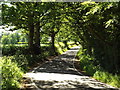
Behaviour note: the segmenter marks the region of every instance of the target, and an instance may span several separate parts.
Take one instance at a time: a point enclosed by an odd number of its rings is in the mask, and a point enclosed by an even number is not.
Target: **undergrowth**
[[[50,48],[49,46],[43,46],[42,49],[42,54],[34,55],[36,54],[30,54],[28,50],[28,47],[24,46],[11,46],[13,45],[9,46],[3,47],[3,56],[0,60],[0,65],[2,68],[2,89],[5,90],[18,90],[18,88],[20,88],[21,83],[22,75],[30,70],[31,66],[32,68],[34,64],[39,63],[44,61],[47,56],[54,55],[49,51],[47,51],[51,49]]]
[[[96,65],[96,61],[95,58],[85,53],[86,50],[84,50],[80,49],[77,55],[78,59],[79,57],[80,63],[80,67],[85,73],[86,74],[91,76],[100,81],[108,84],[115,87],[120,88],[120,75],[116,74],[114,75],[102,69],[98,63]]]
[[[3,56],[0,60],[0,65],[2,68],[2,89],[5,90],[18,90],[16,89],[20,88],[21,78],[22,80],[22,75],[27,72],[28,72],[31,67],[32,66],[36,63],[40,62],[44,62],[44,61],[47,56],[52,56],[53,54],[50,46],[42,46],[41,49],[42,53],[37,55],[33,54],[35,55],[31,54],[28,50],[28,47],[26,46],[19,46],[9,45],[7,46],[3,46]],[[64,43],[61,42],[60,44],[56,46],[56,49],[59,54],[60,54],[67,50],[67,49],[64,44]],[[68,45],[70,47],[74,46],[73,44],[72,46],[70,42]]]
[[[11,59],[5,58],[0,58],[0,63],[1,61],[0,66],[2,66],[2,83],[1,87],[2,85],[2,90],[18,90],[16,89],[20,88],[20,83],[22,78],[23,72],[20,67],[18,67],[17,63],[11,61]]]

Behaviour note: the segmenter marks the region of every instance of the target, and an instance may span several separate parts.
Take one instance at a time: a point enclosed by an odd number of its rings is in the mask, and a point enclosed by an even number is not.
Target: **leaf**
[[[111,26],[111,24],[115,21],[113,19],[109,19],[106,23],[106,24],[105,28],[109,28],[107,27]]]

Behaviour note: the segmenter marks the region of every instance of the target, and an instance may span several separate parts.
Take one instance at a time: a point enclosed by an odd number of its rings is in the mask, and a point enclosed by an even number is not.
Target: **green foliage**
[[[26,42],[18,42],[18,44],[29,44]]]
[[[119,87],[120,89],[120,75],[113,75],[107,72],[103,71],[96,71],[93,77],[98,80],[105,83],[109,84],[115,87]]]
[[[20,61],[24,57],[28,63],[35,61],[32,61],[34,56],[30,56],[27,54],[33,54],[32,51],[36,51],[39,50],[40,45],[40,41],[44,43],[48,41],[49,37],[51,38],[50,42],[51,40],[52,46],[51,44],[52,49],[47,47],[42,48],[43,52],[40,57],[46,55],[44,56],[51,55],[55,55],[55,50],[57,49],[59,53],[62,53],[71,47],[72,46],[67,43],[71,41],[79,42],[85,50],[86,51],[78,52],[80,53],[79,58],[80,56],[81,68],[84,69],[88,74],[92,75],[98,70],[103,70],[100,68],[102,68],[108,72],[115,74],[115,73],[119,74],[120,72],[120,59],[119,61],[120,55],[120,29],[119,31],[120,25],[120,12],[119,14],[120,8],[120,2],[109,2],[111,3],[105,2],[94,2],[86,1],[88,2],[76,3],[45,3],[37,2],[33,3],[29,2],[30,3],[22,2],[14,2],[9,6],[5,4],[3,4],[2,12],[2,16],[3,24],[11,25],[16,26],[17,29],[24,29],[26,34],[28,34],[28,44],[30,48],[28,53],[28,49],[23,48],[23,49],[18,48],[14,47],[3,47],[3,55],[15,55],[16,53],[16,60],[18,56],[19,57],[21,57]],[[18,37],[18,35],[15,36],[11,34],[8,42],[6,36],[5,37],[4,35],[2,40],[5,44],[18,42],[16,40],[12,40],[12,38]],[[20,35],[21,40],[19,42],[23,42],[25,36]],[[35,49],[35,44],[39,48]],[[106,73],[102,75],[105,77]],[[56,44],[55,45],[56,42],[61,42]],[[104,82],[108,82],[106,81],[104,80]],[[23,56],[21,55],[24,54]]]
[[[94,58],[84,52],[87,50],[82,50],[81,48],[77,55],[79,57],[80,61],[80,65],[81,69],[85,71],[85,74],[92,76],[96,79],[104,83],[106,83],[115,87],[120,87],[120,75],[114,74],[116,75],[111,74],[108,72],[104,70],[103,69],[103,68],[97,65],[95,65],[94,60],[95,62]]]
[[[41,56],[45,57],[50,56],[54,56],[56,54],[52,53],[50,53],[54,51],[52,49],[50,45],[51,44],[45,44],[45,45],[41,47],[41,52],[44,52],[40,54],[42,55]]]
[[[64,43],[60,42],[56,43],[55,45],[57,49],[57,51],[60,55],[61,54],[65,51],[66,51],[66,49]]]
[[[68,50],[68,49],[64,43],[62,42],[56,42],[55,45],[57,50],[55,50],[59,53],[57,54],[62,54],[64,52]],[[74,44],[74,42],[68,42],[67,44],[69,48],[71,48],[77,45]]]
[[[42,36],[41,41],[42,44],[46,43],[50,43],[49,40],[50,42],[50,37],[45,34],[41,34],[41,38]]]
[[[0,62],[2,62],[2,89],[5,90],[12,90],[10,89],[18,90],[16,89],[20,87],[20,81],[22,78],[23,73],[20,68],[21,67],[18,67],[17,63],[13,62],[9,59],[7,58],[2,59],[4,58],[0,59]]]
[[[19,41],[25,43],[23,42],[27,42],[26,37],[26,35],[17,31],[13,33],[12,30],[10,33],[10,31],[6,33],[4,32],[2,35],[1,41],[3,45],[10,44],[18,44]]]
[[[97,63],[98,64],[103,68],[109,72],[114,73],[119,73],[120,63],[119,57],[120,57],[119,47],[120,45],[119,32],[120,34],[119,26],[120,14],[118,13],[120,9],[120,2],[113,3],[113,2],[108,3],[108,2],[99,3],[93,2],[85,2],[81,3],[72,3],[74,4],[68,3],[68,6],[66,5],[67,8],[65,9],[68,14],[66,15],[68,21],[69,19],[69,24],[67,24],[69,27],[72,31],[71,33],[75,33],[71,36],[75,37],[76,35],[75,41],[77,38],[81,44],[84,49],[86,49],[86,53],[90,55],[90,56],[94,56],[95,59]],[[68,31],[67,29],[66,33]],[[68,35],[69,36],[72,34]],[[109,66],[108,64],[109,61]],[[74,7],[74,11],[73,9]],[[75,36],[73,36],[74,34]]]
[[[8,37],[4,35],[5,36],[2,36],[1,40],[2,44],[9,44],[9,40]]]
[[[117,3],[109,2],[111,3],[105,2],[99,3],[87,1],[88,2],[76,3],[45,3],[37,2],[33,3],[29,2],[30,3],[22,2],[14,2],[9,6],[5,4],[3,4],[2,13],[3,24],[11,25],[16,26],[16,29],[24,29],[26,34],[28,34],[29,47],[34,50],[33,48],[34,44],[38,47],[40,47],[40,39],[43,38],[41,41],[46,42],[49,36],[50,38],[51,36],[52,45],[50,46],[54,48],[53,49],[52,53],[55,53],[55,40],[58,42],[63,41],[66,47],[68,48],[63,51],[68,50],[69,46],[67,46],[66,41],[70,41],[71,40],[80,43],[84,49],[86,49],[87,54],[94,56],[100,66],[109,72],[114,73],[119,73],[120,63],[119,56],[120,58],[120,47],[119,49],[120,43],[120,32],[119,28],[120,26],[119,22],[120,18],[120,13],[118,13],[120,10],[120,2],[115,2]],[[24,41],[24,36],[23,38],[21,34],[21,38],[22,38],[20,42]],[[3,39],[4,43],[7,43],[6,39]],[[10,42],[14,43],[14,39]],[[64,52],[60,49],[59,50],[60,52]],[[12,34],[11,37],[15,37]],[[107,63],[107,62],[109,62],[109,67]],[[17,34],[16,37],[18,37]],[[40,35],[43,34],[45,35]],[[62,49],[62,44],[61,47]]]
[[[28,50],[27,52],[28,48],[27,46],[21,46],[17,45],[19,46],[11,45],[6,46],[8,45],[4,45],[2,48],[2,54],[4,55],[8,55],[6,56],[10,55],[9,56],[17,54],[15,53],[24,54],[28,54],[29,53]]]
[[[85,51],[87,50],[82,50],[84,51],[80,50],[78,53],[78,55],[77,55],[80,59],[80,65],[81,69],[85,70],[86,74],[91,75],[91,76],[95,73],[98,68],[98,66],[94,66],[93,63],[94,65],[94,58],[89,56],[88,53],[86,56]]]
[[[48,21],[53,17],[54,18],[54,11],[50,8],[53,8],[54,4],[53,3],[49,3],[35,2],[34,3],[30,2],[26,3],[27,2],[12,2],[10,6],[6,4],[3,4],[2,11],[2,16],[3,14],[2,20],[3,18],[3,24],[12,25],[16,27],[12,30],[18,29],[16,30],[23,29],[24,31],[28,36],[28,44],[31,49],[33,49],[33,45],[35,44],[38,48],[40,45],[40,30],[43,31],[43,29],[42,29],[44,25],[46,25],[52,21]],[[24,41],[24,38],[22,38],[22,34],[21,37],[22,39],[19,41],[22,42]],[[52,11],[53,13],[51,13]]]
[[[7,46],[3,46],[2,50],[2,54],[5,55],[14,55],[17,50],[17,48],[15,46],[11,45]]]
[[[3,50],[3,55],[7,57],[3,57],[3,58],[7,58],[18,64],[18,67],[21,67],[24,72],[28,71],[30,67],[34,64],[39,62],[43,62],[44,59],[48,56],[54,55],[55,54],[51,53],[52,51],[50,46],[42,46],[41,51],[43,53],[36,55],[32,53],[30,52],[32,51],[29,51],[28,47],[24,46],[6,46],[8,47],[4,47]]]
[[[106,83],[111,81],[110,80],[109,77],[110,79],[110,74],[107,72],[103,72],[105,71],[101,72],[103,71],[96,71],[93,77],[96,79]]]
[[[22,71],[26,72],[26,70],[27,72],[29,68],[28,64],[29,66],[28,60],[25,55],[13,55],[15,56],[10,56],[4,57],[2,58],[9,59],[13,62],[16,63],[17,63],[18,67],[20,67]],[[30,60],[31,60],[31,59],[30,58]]]
[[[30,68],[31,66],[38,62],[42,61],[43,57],[46,58],[44,56],[40,55],[25,55],[23,54],[19,55],[20,54],[8,57],[9,58],[14,62],[18,64],[19,68],[20,66],[24,72],[27,72]]]

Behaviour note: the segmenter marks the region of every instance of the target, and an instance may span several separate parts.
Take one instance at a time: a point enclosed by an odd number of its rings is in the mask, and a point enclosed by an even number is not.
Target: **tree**
[[[3,16],[2,14],[3,18],[3,24],[6,24],[16,26],[15,30],[16,29],[21,29],[21,28],[25,30],[29,31],[28,37],[29,37],[28,43],[30,50],[36,52],[34,53],[38,53],[38,51],[37,52],[33,50],[38,50],[40,49],[40,28],[45,24],[44,20],[44,16],[46,16],[50,7],[51,4],[49,3],[45,3],[37,2],[33,3],[27,2],[16,2],[14,3],[15,2],[11,3],[13,5],[11,6],[10,7],[5,4],[3,6],[3,11],[2,9],[3,13],[2,12]]]
[[[49,35],[51,38],[52,43],[52,47],[53,53],[57,54],[55,48],[55,37],[57,34],[58,33],[59,33],[61,26],[62,22],[62,18],[63,19],[61,14],[62,10],[61,6],[60,8],[61,3],[52,3],[52,6],[50,10],[49,11],[49,16],[46,17],[47,22],[46,23],[42,28],[44,30],[42,32],[45,34]]]
[[[86,1],[88,2],[78,3],[67,3],[65,6],[64,10],[66,14],[66,19],[69,20],[69,25],[71,30],[74,34],[72,36],[76,35],[77,36],[76,39],[80,41],[78,42],[82,45],[83,49],[87,49],[85,53],[95,57],[95,63],[99,65],[109,72],[115,73],[119,72],[118,67],[119,69],[119,64],[117,63],[120,63],[118,59],[120,55],[119,54],[119,38],[120,34],[119,29],[119,18],[120,14],[116,12],[120,11],[119,10],[119,3],[110,3],[104,2],[106,3],[100,3],[90,2]],[[108,67],[108,63],[109,61],[109,65]],[[112,71],[111,69],[112,67]],[[77,39],[78,38],[80,39]]]

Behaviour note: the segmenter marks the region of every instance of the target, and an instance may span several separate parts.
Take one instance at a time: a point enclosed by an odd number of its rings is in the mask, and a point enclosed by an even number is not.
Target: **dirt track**
[[[28,90],[50,90],[55,89],[53,88],[60,90],[58,89],[69,90],[93,90],[97,89],[104,90],[118,90],[113,87],[103,83],[96,81],[96,80],[84,75],[76,70],[73,63],[75,61],[75,57],[78,51],[79,47],[77,46],[72,48],[61,55],[57,57],[52,60],[47,62],[41,66],[36,67],[32,72],[26,73],[25,77],[31,80],[28,84]]]

